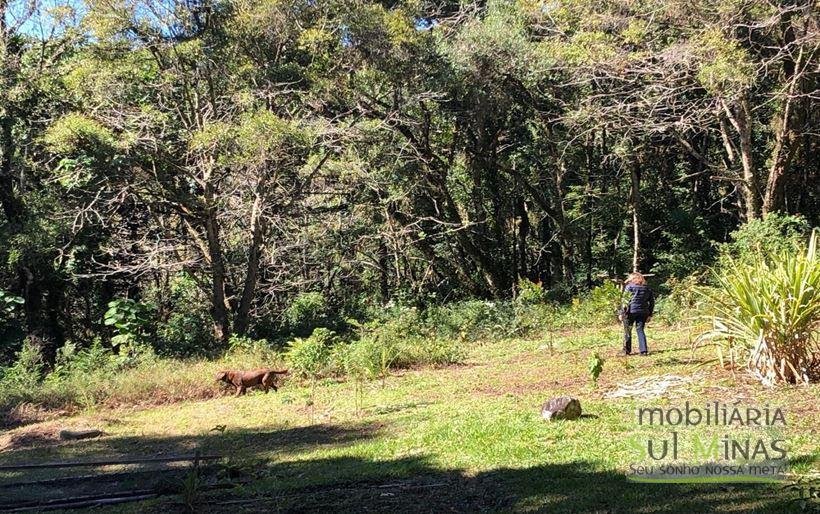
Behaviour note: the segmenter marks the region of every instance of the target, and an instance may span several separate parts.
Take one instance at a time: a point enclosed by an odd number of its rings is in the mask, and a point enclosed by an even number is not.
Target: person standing
[[[647,286],[644,276],[640,273],[634,272],[629,275],[625,282],[625,297],[629,302],[623,307],[622,318],[624,325],[624,346],[623,353],[629,356],[632,352],[632,326],[635,325],[639,344],[639,351],[641,355],[648,355],[648,350],[645,332],[645,325],[651,318],[654,311],[655,303],[653,291]]]

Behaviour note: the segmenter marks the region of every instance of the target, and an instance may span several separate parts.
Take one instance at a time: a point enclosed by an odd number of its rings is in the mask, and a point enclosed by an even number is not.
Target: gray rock
[[[582,412],[581,406],[579,400],[568,397],[559,397],[548,400],[542,407],[541,413],[544,420],[564,420],[562,419],[573,420],[579,418]]]

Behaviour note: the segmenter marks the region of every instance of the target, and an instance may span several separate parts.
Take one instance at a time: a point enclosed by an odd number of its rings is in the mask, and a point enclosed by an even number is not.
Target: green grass
[[[626,440],[636,434],[659,435],[667,429],[636,426],[637,407],[742,399],[744,405],[781,405],[789,422],[784,431],[796,475],[818,473],[818,386],[786,387],[771,391],[738,373],[716,369],[711,353],[702,349],[692,352],[689,332],[653,325],[649,330],[651,357],[618,358],[619,334],[617,327],[563,331],[555,336],[551,352],[547,335],[474,345],[465,364],[395,371],[384,381],[365,382],[359,404],[353,382],[320,380],[311,401],[310,387],[293,381],[274,394],[254,393],[238,398],[228,396],[135,409],[96,407],[69,418],[19,427],[0,437],[7,449],[0,453],[0,464],[108,457],[114,455],[156,455],[200,451],[227,456],[214,473],[222,478],[230,469],[245,482],[231,491],[199,492],[193,496],[200,511],[384,511],[705,512],[798,512],[797,493],[772,484],[658,484],[629,482],[625,476],[630,464],[640,460]],[[646,400],[605,398],[620,383],[644,377],[671,374],[687,376],[698,372],[698,381],[670,396]],[[540,419],[540,403],[557,394],[580,398],[586,417],[576,421],[548,423]],[[56,428],[90,426],[103,428],[107,435],[97,440],[60,444],[49,439]],[[126,507],[136,512],[181,509],[181,495],[177,494]],[[67,469],[36,472],[0,472],[0,483],[70,474]],[[597,388],[593,388],[586,366],[594,351],[606,358]],[[3,490],[16,499],[55,492],[29,487]],[[725,428],[685,427],[686,435],[723,434]],[[202,387],[217,387],[203,368]],[[179,489],[183,479],[178,476],[169,487]],[[759,432],[733,429],[732,436]],[[224,433],[211,430],[224,424]],[[150,480],[134,482],[140,488]]]

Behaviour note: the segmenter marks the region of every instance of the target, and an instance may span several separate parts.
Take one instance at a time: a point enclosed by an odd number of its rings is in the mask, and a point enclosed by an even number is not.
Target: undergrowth
[[[90,347],[78,348],[70,342],[62,348],[52,369],[47,370],[36,346],[25,343],[11,366],[0,368],[0,411],[6,424],[13,422],[15,409],[21,405],[31,405],[46,409],[79,409],[103,406],[163,404],[191,399],[203,399],[224,394],[213,378],[220,369],[249,369],[261,367],[291,368],[291,380],[314,381],[321,378],[364,380],[383,380],[393,369],[420,366],[441,366],[462,363],[473,345],[513,338],[544,339],[561,330],[614,324],[620,289],[613,283],[601,286],[563,306],[551,303],[534,285],[524,284],[521,295],[513,301],[495,302],[477,300],[433,306],[425,308],[391,305],[372,315],[367,321],[348,319],[349,332],[337,333],[325,327],[316,327],[304,337],[295,337],[285,346],[262,339],[235,336],[231,338],[229,349],[216,359],[194,358],[175,358],[156,354],[148,344],[129,344],[113,348],[97,340]]]

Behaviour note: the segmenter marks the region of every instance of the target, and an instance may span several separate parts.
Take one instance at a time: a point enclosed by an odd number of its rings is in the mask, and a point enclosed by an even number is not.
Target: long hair
[[[629,274],[624,284],[632,284],[646,286],[646,281],[643,275],[637,272],[634,272]]]

